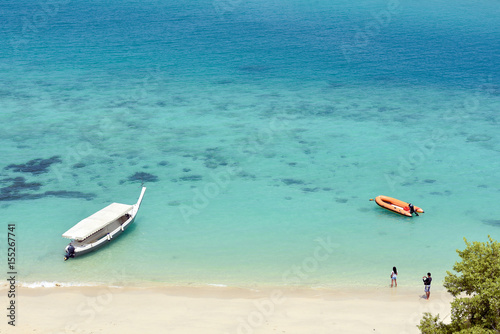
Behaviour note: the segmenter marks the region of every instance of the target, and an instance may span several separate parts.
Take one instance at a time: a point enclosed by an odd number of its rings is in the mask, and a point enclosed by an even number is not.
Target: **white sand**
[[[302,290],[281,288],[257,291],[220,287],[187,288],[172,287],[150,288],[69,287],[41,288],[18,288],[16,302],[16,327],[9,326],[5,314],[0,325],[0,333],[122,333],[201,333],[205,334],[280,333],[419,333],[416,327],[424,312],[438,313],[449,320],[451,296],[444,291],[432,291],[430,300],[422,299],[423,289],[401,287],[395,288],[362,289],[354,290]],[[0,291],[4,305],[8,306],[7,292],[4,286]]]

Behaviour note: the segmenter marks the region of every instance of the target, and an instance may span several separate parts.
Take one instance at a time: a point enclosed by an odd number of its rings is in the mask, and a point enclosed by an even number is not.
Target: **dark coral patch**
[[[488,225],[499,227],[500,227],[500,220],[496,219],[498,220],[490,219],[486,219],[482,220],[482,222]]]
[[[305,187],[306,188],[302,188],[300,189],[304,192],[316,192],[320,190],[320,188],[318,187],[313,188]]]
[[[4,201],[23,200],[38,199],[43,197],[43,194],[34,194],[20,193],[16,193],[10,194],[0,193],[0,201]]]
[[[156,182],[159,180],[157,176],[149,173],[143,172],[136,172],[135,174],[128,177],[128,180],[131,182]]]
[[[185,181],[198,181],[202,180],[202,176],[200,175],[188,175],[190,176],[186,176],[180,177],[180,180]]]
[[[73,169],[77,169],[86,167],[86,164],[81,162],[79,163],[77,163],[72,166]]]
[[[52,164],[61,163],[62,161],[59,156],[54,156],[45,160],[40,158],[31,160],[24,164],[11,164],[4,168],[6,170],[12,170],[16,172],[29,173],[36,175],[46,173]]]
[[[13,178],[8,178],[0,180],[0,185],[7,185],[0,188],[0,201],[27,200],[31,200],[43,198],[49,196],[54,196],[64,198],[82,198],[88,200],[92,200],[95,196],[95,194],[85,193],[74,191],[46,191],[42,193],[36,193],[42,186],[42,184],[37,182],[26,182],[25,177],[17,177]]]
[[[43,193],[21,193],[21,192],[9,194],[0,193],[0,201],[26,200],[33,200],[42,198],[50,196],[53,196],[61,198],[80,198],[88,200],[91,200],[95,198],[95,194],[89,193],[84,193],[76,191],[66,191],[47,191]]]
[[[47,191],[42,195],[47,196],[53,196],[61,198],[79,198],[87,200],[91,200],[95,198],[96,195],[92,193],[85,193],[77,191],[67,191],[63,190],[61,191]]]
[[[9,178],[1,180],[0,183],[3,184],[7,183],[10,185],[0,188],[0,193],[5,194],[15,194],[19,193],[23,191],[34,191],[39,190],[42,185],[41,183],[33,182],[28,183],[24,177],[18,177],[14,178]]]
[[[245,171],[242,171],[237,174],[240,177],[249,179],[254,180],[258,177],[255,176],[257,175],[251,174]]]
[[[281,179],[281,181],[287,185],[302,185],[306,183],[304,181],[290,178]]]
[[[467,137],[466,141],[469,142],[481,142],[488,141],[492,139],[492,137],[487,135],[481,134],[474,134],[476,135],[471,135]]]
[[[430,192],[431,195],[443,196],[445,195],[447,196],[451,195],[451,191],[447,190],[443,192],[436,192],[438,191]]]
[[[204,165],[206,168],[215,169],[219,166],[224,166],[228,165],[227,160],[221,155],[220,151],[221,151],[219,147],[214,147],[216,148],[207,148],[203,154]]]
[[[204,165],[206,168],[215,169],[220,165],[216,162],[210,160],[206,160],[208,161],[205,161]]]

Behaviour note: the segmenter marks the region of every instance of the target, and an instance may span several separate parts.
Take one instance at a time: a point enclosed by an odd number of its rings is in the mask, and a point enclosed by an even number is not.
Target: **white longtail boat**
[[[117,203],[113,203],[84,219],[68,230],[62,236],[72,240],[65,249],[66,253],[64,260],[88,253],[105,245],[123,232],[128,227],[132,224],[137,214],[145,192],[147,187],[142,187],[142,191],[136,204],[132,205]]]

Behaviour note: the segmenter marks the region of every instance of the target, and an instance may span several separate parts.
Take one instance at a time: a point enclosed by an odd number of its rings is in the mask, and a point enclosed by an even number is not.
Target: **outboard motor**
[[[409,203],[409,205],[408,205],[410,210],[410,214],[414,214],[413,213],[417,216],[419,216],[415,209],[414,208],[413,204]]]
[[[70,243],[66,248],[66,252],[67,252],[64,258],[65,262],[68,258],[72,257],[71,258],[75,257],[75,250],[74,246]]]

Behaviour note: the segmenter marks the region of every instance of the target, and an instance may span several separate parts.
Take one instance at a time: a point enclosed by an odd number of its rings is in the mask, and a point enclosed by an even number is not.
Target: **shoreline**
[[[92,288],[109,288],[132,289],[210,289],[231,289],[245,291],[265,291],[277,289],[288,291],[367,291],[390,289],[389,280],[386,284],[377,284],[378,282],[369,284],[361,282],[348,284],[342,283],[325,285],[327,284],[320,283],[312,285],[310,284],[279,284],[271,282],[267,283],[257,282],[252,283],[246,282],[222,282],[218,283],[184,282],[150,281],[133,281],[101,282],[77,282],[55,281],[16,281],[16,286],[23,289]],[[418,290],[423,287],[422,283],[418,283],[414,280],[411,282],[402,281],[399,285],[405,289]],[[441,282],[435,281],[433,288],[434,291],[446,291]],[[0,283],[0,291],[8,288],[9,283]]]
[[[36,332],[65,333],[99,333],[103,332],[124,334],[159,330],[170,333],[221,333],[225,334],[254,333],[333,333],[418,333],[417,325],[425,312],[439,313],[442,318],[449,319],[451,296],[443,288],[435,287],[431,291],[431,297],[428,301],[422,298],[424,288],[406,287],[353,288],[337,289],[289,288],[281,287],[258,289],[210,286],[206,287],[173,286],[149,287],[134,287],[89,286],[83,287],[73,287],[37,288],[17,287],[16,296],[17,311],[16,328],[20,333]],[[5,296],[8,289],[3,285],[0,289]],[[0,329],[8,325],[5,319]]]

